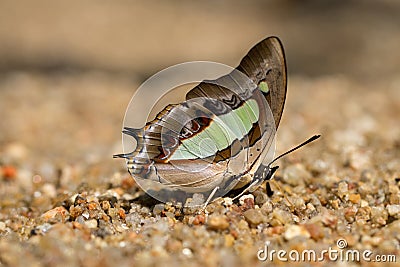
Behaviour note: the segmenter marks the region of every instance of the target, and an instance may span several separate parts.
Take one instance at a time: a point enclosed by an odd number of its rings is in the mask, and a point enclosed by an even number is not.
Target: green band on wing
[[[182,143],[174,152],[170,158],[170,160],[177,160],[203,158],[214,156],[219,151],[221,151],[227,148],[236,140],[240,140],[246,136],[252,128],[253,124],[257,122],[259,118],[259,108],[257,103],[254,99],[246,100],[243,105],[232,111],[214,118],[210,125],[201,132],[187,139],[182,141]],[[213,142],[212,144],[207,142]]]
[[[260,82],[258,86],[260,90],[264,93],[268,93],[269,92],[269,88],[267,83],[263,81],[261,82]]]

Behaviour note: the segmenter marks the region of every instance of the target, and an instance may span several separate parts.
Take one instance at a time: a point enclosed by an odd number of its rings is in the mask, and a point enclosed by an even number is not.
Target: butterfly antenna
[[[307,140],[293,148],[280,155],[270,162],[269,165],[270,165],[279,159],[288,154],[308,144],[318,139],[322,135],[314,135]]]

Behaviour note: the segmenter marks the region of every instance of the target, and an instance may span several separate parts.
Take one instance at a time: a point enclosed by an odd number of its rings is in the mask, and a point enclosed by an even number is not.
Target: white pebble
[[[244,195],[239,198],[239,203],[242,205],[244,205],[244,200],[250,198],[254,200],[254,195],[250,194],[246,195]]]
[[[400,205],[387,205],[386,208],[390,216],[400,216]]]
[[[185,248],[182,250],[182,254],[188,257],[192,257],[193,255],[193,254],[190,248]]]
[[[290,225],[287,229],[284,234],[284,238],[287,240],[290,240],[296,237],[302,237],[309,238],[310,236],[310,234],[305,228],[298,225]]]

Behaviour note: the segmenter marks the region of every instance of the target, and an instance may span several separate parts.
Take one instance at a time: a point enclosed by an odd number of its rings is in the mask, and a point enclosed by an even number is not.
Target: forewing
[[[282,114],[286,97],[287,87],[287,74],[285,57],[283,47],[280,41],[277,37],[269,37],[260,42],[252,48],[242,60],[237,68],[237,69],[245,74],[256,84],[260,87],[262,82],[266,82],[269,90],[266,93],[266,98],[272,112],[275,121],[276,129],[278,127]]]

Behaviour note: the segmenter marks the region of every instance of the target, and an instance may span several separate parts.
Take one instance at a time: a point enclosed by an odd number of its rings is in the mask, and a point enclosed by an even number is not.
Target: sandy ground
[[[120,1],[116,3],[57,4],[45,1],[21,4],[3,0],[0,8],[0,266],[221,266],[265,266],[273,263],[257,260],[257,252],[269,241],[269,249],[297,250],[312,249],[318,252],[324,249],[372,251],[371,261],[335,261],[328,258],[320,262],[291,262],[300,265],[345,265],[382,266],[375,256],[394,255],[400,261],[399,245],[400,241],[400,95],[398,17],[394,14],[400,10],[396,1],[383,1],[379,5],[372,1],[351,1],[346,5],[308,1],[303,6],[287,0],[279,4],[256,1],[251,5],[218,1],[212,5],[189,4],[173,1],[167,4]],[[277,35],[283,40],[287,53],[289,72],[288,98],[277,138],[277,153],[282,152],[316,133],[323,134],[320,140],[280,160],[276,180],[293,205],[286,201],[282,192],[277,191],[270,199],[261,188],[241,202],[217,201],[208,206],[205,213],[197,214],[190,210],[156,202],[144,197],[136,199],[143,194],[126,171],[123,161],[111,159],[113,154],[121,152],[121,129],[124,112],[134,92],[145,78],[167,66],[189,60],[210,60],[235,65],[251,46],[268,35]],[[347,241],[346,249],[340,249],[339,238]],[[274,264],[280,265],[284,263],[275,257]]]

